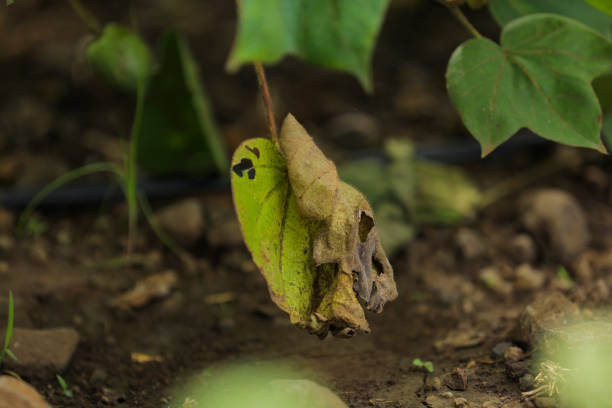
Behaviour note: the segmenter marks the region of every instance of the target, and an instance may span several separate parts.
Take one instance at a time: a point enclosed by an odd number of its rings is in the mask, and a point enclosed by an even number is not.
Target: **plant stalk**
[[[278,136],[272,104],[268,84],[266,78],[264,69],[262,63],[256,62],[258,63],[254,63],[255,69],[257,74],[258,82],[262,97],[266,111],[267,121],[271,139],[278,148],[279,146],[279,141]]]
[[[85,24],[88,28],[93,34],[100,34],[102,31],[102,24],[94,16],[89,10],[85,8],[83,4],[78,0],[67,0],[70,4],[75,12]]]
[[[474,27],[461,10],[456,4],[451,3],[447,0],[436,0],[445,6],[453,15],[466,29],[471,34],[476,38],[480,38],[483,37],[478,30]]]

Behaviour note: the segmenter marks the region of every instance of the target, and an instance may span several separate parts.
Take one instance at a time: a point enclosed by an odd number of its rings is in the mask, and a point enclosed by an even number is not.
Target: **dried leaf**
[[[290,315],[291,322],[323,337],[330,330],[337,335],[352,335],[357,331],[368,332],[369,328],[360,301],[370,310],[380,312],[385,302],[397,296],[392,269],[379,242],[372,211],[363,196],[356,190],[338,179],[335,165],[323,155],[306,132],[292,116],[288,116],[282,128],[280,142],[284,158],[274,144],[266,139],[249,139],[237,148],[232,161],[232,187],[236,209],[245,241],[252,254],[253,259],[266,279],[272,300]]]

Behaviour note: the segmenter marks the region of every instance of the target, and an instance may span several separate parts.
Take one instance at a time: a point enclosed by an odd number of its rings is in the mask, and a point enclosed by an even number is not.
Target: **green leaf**
[[[421,367],[423,366],[423,364],[422,360],[419,359],[421,358],[415,358],[412,363],[414,366]]]
[[[307,325],[314,310],[310,300],[315,297],[314,287],[318,276],[311,249],[312,234],[321,229],[321,222],[307,220],[299,213],[296,198],[291,189],[285,161],[271,141],[259,137],[243,142],[234,152],[231,178],[234,201],[246,245],[266,279],[272,300],[290,315],[293,324]],[[333,280],[334,276],[329,276],[329,280]]]
[[[592,6],[605,13],[609,15],[612,15],[612,2],[609,1],[611,0],[584,0]]]
[[[600,136],[601,124],[601,109],[591,85],[593,79],[609,70],[612,65],[612,43],[588,27],[567,18],[548,14],[536,14],[520,18],[504,27],[501,38],[501,47],[487,39],[481,38],[469,40],[457,48],[451,57],[447,71],[447,84],[450,96],[468,129],[481,144],[484,157],[524,126],[545,138],[572,146],[590,147],[605,152]]]
[[[366,90],[372,90],[370,61],[378,32],[389,0],[242,0],[239,10],[239,19],[237,37],[227,65],[229,70],[235,70],[243,64],[252,62],[275,63],[288,54],[294,55],[313,63],[327,68],[346,71],[353,74],[359,79]]]
[[[541,13],[547,13],[556,14],[577,20],[590,27],[598,31],[606,37],[612,38],[612,18],[588,5],[584,1],[578,0],[489,0],[489,8],[491,13],[500,26],[504,27],[510,22],[521,17],[532,14]],[[604,3],[610,0],[603,0]]]
[[[126,90],[136,91],[139,76],[146,78],[151,74],[153,63],[153,58],[148,47],[138,35],[123,27],[110,22],[104,29],[103,34],[86,48],[86,58],[96,71],[112,84]]]
[[[7,5],[12,5],[14,2],[14,0],[6,0],[6,5],[9,6]]]
[[[152,76],[148,85],[143,108],[143,119],[139,135],[138,148],[138,159],[140,164],[151,173],[160,174],[185,173],[196,174],[205,174],[215,170],[222,174],[226,174],[228,162],[219,131],[217,127],[206,95],[198,75],[197,68],[186,41],[176,33],[168,32],[161,40],[161,63],[159,68]]]
[[[433,373],[434,369],[433,363],[430,361],[426,361],[423,365],[427,370],[428,372]]]
[[[15,361],[19,361],[15,354],[9,349],[6,349],[6,354]]]

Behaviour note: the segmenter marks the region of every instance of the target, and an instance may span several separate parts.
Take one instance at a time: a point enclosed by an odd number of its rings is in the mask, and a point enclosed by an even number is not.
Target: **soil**
[[[572,287],[560,287],[556,272],[559,261],[549,255],[547,245],[538,245],[534,266],[545,272],[546,282],[536,291],[516,290],[505,296],[489,289],[477,278],[483,267],[494,266],[509,278],[521,262],[508,249],[508,242],[522,230],[518,202],[521,190],[482,210],[477,219],[458,226],[424,226],[414,241],[392,259],[400,296],[379,315],[367,315],[373,332],[347,339],[329,337],[321,340],[294,327],[269,299],[264,281],[238,238],[211,239],[210,232],[233,215],[230,193],[202,193],[195,196],[205,209],[208,232],[189,249],[198,262],[195,270],[188,270],[142,222],[135,250],[141,261],[125,265],[127,230],[125,203],[44,208],[36,214],[44,230],[24,240],[11,239],[0,251],[1,261],[7,264],[0,274],[0,307],[4,310],[9,289],[15,294],[17,328],[73,327],[81,334],[80,344],[68,368],[61,374],[75,394],[67,398],[55,378],[24,377],[56,407],[153,407],[182,406],[173,393],[193,376],[223,363],[239,361],[289,361],[294,370],[332,388],[350,407],[418,407],[449,389],[424,390],[424,373],[411,365],[414,358],[434,362],[434,376],[442,377],[456,368],[467,369],[468,387],[436,406],[453,406],[459,396],[479,406],[490,400],[496,407],[520,401],[519,381],[508,376],[503,357],[492,357],[492,348],[507,339],[522,309],[537,295],[560,289],[590,310],[610,302],[583,296],[590,282],[577,280]],[[105,158],[128,131],[134,102],[127,96],[108,88],[79,58],[86,30],[65,2],[20,0],[0,13],[1,100],[0,177],[5,188],[36,186],[48,180],[47,167],[29,178],[9,165],[17,157],[28,156],[27,167],[40,166],[42,155],[60,160],[60,171]],[[435,145],[470,140],[444,94],[444,65],[455,46],[468,37],[442,7],[427,3],[399,2],[391,7],[374,59],[375,94],[366,96],[352,77],[316,68],[290,58],[268,71],[279,116],[289,110],[304,121],[333,157],[380,146],[383,135],[404,135],[422,144]],[[188,36],[230,150],[245,138],[266,134],[254,74],[248,66],[232,76],[223,70],[235,27],[234,4],[228,1],[184,1],[178,7],[162,1],[98,2],[91,9],[102,20],[135,24],[153,44],[163,29],[174,25]],[[608,178],[597,155],[579,153],[590,164],[538,180],[531,188],[556,186],[571,192],[584,208],[592,235],[590,249],[604,254],[612,242],[612,210],[607,196]],[[172,292],[139,308],[121,309],[113,301],[149,275],[166,270],[175,270],[179,278]],[[540,152],[521,151],[509,158],[474,163],[465,167],[484,189],[520,169],[528,169],[542,157]],[[352,129],[337,131],[326,125],[345,112],[358,113],[375,125],[375,130],[356,138]],[[481,235],[485,253],[474,259],[464,259],[455,241],[459,229],[467,227]],[[468,348],[435,347],[436,341],[472,331],[483,339]],[[471,15],[484,32],[496,37],[497,29],[485,12]],[[133,352],[157,357],[153,362],[138,362]],[[91,134],[99,135],[106,148],[90,145]],[[157,208],[179,198],[153,202]],[[209,295],[226,294],[220,303]],[[597,277],[609,281],[609,273]]]

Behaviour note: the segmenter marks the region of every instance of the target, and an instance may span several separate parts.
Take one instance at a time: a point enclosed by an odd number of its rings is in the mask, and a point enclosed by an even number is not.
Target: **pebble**
[[[503,357],[505,352],[508,348],[512,346],[512,343],[508,342],[501,342],[499,343],[498,343],[492,348],[491,353],[492,358],[494,358],[498,359]]]
[[[176,285],[178,280],[178,274],[173,270],[166,271],[151,275],[140,281],[135,284],[134,288],[114,299],[112,304],[121,308],[136,308],[146,306],[154,299],[166,297]]]
[[[9,272],[10,268],[9,264],[5,261],[0,261],[0,275],[7,275]]]
[[[463,391],[467,389],[468,385],[468,380],[466,371],[464,369],[457,367],[450,373],[444,377],[444,382],[447,387],[452,390],[457,391]]]
[[[5,252],[12,250],[15,245],[15,241],[10,235],[4,234],[0,234],[0,251]]]
[[[513,363],[506,363],[506,372],[508,376],[512,379],[517,380],[528,372],[530,362],[526,360],[520,361]]]
[[[507,364],[508,363],[514,363],[519,361],[523,359],[524,355],[524,353],[522,349],[518,347],[514,346],[511,346],[506,349],[504,353],[504,358]]]
[[[467,399],[460,397],[461,398],[457,398],[454,400],[454,404],[456,408],[469,408],[470,406],[467,400]]]
[[[181,245],[190,246],[194,245],[199,238],[204,234],[205,228],[205,222],[203,210],[199,201],[194,198],[187,198],[171,204],[163,208],[156,212],[157,219],[164,230]]]
[[[454,397],[454,394],[450,391],[446,391],[441,393],[440,392],[440,396],[444,397],[442,398],[450,399]]]
[[[434,395],[430,395],[425,398],[425,405],[431,408],[450,408],[451,406],[451,402],[438,396]]]
[[[481,282],[495,293],[501,296],[506,297],[510,296],[513,291],[513,287],[511,283],[504,280],[496,268],[491,266],[485,268],[481,270],[479,274],[479,278]]]
[[[535,378],[532,374],[528,373],[521,376],[519,382],[520,390],[524,392],[532,389],[534,385]]]
[[[514,236],[510,243],[510,251],[512,255],[518,262],[523,263],[532,263],[536,260],[537,256],[537,252],[536,245],[533,239],[530,235],[525,233],[521,233]]]
[[[540,289],[543,285],[546,279],[546,277],[544,273],[538,270],[534,269],[530,264],[524,263],[517,268],[515,272],[515,288],[519,290],[535,290]]]
[[[482,408],[496,408],[498,407],[498,403],[494,401],[486,401],[482,403]]]
[[[429,379],[428,380],[426,386],[425,384],[425,389],[428,390],[440,391],[442,385],[439,377],[436,376]]]
[[[52,408],[37,391],[30,385],[23,381],[7,375],[0,376],[0,408]]]
[[[269,383],[272,390],[271,400],[274,401],[274,394],[278,394],[295,401],[300,401],[300,405],[321,408],[348,408],[348,406],[334,393],[328,388],[320,385],[310,380],[300,379],[279,379],[273,380]]]
[[[485,251],[485,247],[479,234],[474,230],[469,228],[463,227],[458,230],[456,236],[456,242],[464,259],[469,260],[477,259],[483,255]]]
[[[576,199],[564,190],[547,188],[535,191],[524,196],[520,201],[521,220],[525,228],[534,235],[548,244],[553,255],[566,262],[573,260],[585,250],[590,240],[590,234],[585,214],[582,208]]]
[[[513,339],[520,344],[533,345],[537,337],[545,331],[565,324],[572,319],[578,317],[579,313],[578,306],[573,303],[562,294],[558,292],[554,292],[546,294],[542,294],[537,297],[535,301],[527,305],[519,317],[517,325],[513,333]]]
[[[17,328],[13,330],[10,346],[11,351],[16,355],[18,361],[9,358],[4,360],[7,369],[17,372],[21,376],[49,379],[55,378],[55,375],[64,371],[68,365],[75,351],[79,341],[79,335],[77,331],[71,328],[44,329],[40,330]],[[0,338],[4,338],[3,332]]]

